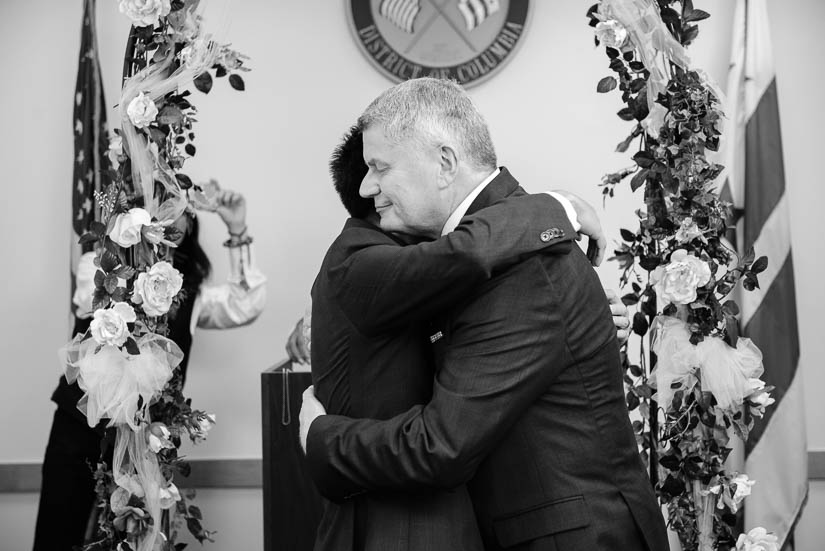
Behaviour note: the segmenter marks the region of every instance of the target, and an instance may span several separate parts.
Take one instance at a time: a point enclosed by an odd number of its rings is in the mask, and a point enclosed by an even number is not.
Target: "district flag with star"
[[[71,273],[71,294],[74,295],[75,281],[74,274],[80,255],[90,249],[91,245],[80,246],[78,241],[95,219],[95,205],[94,192],[104,190],[109,182],[108,135],[104,97],[98,56],[95,19],[95,0],[85,0],[76,86],[73,104],[74,110],[74,168],[73,172],[71,218],[72,222],[70,263]]]
[[[759,287],[740,296],[742,335],[752,338],[762,351],[766,384],[775,388],[771,393],[776,402],[755,425],[746,442],[744,470],[756,483],[744,507],[744,530],[761,526],[775,534],[783,551],[793,550],[793,531],[805,505],[808,492],[806,427],[790,226],[790,216],[783,157],[776,74],[772,53],[767,0],[736,0],[726,112],[729,118],[729,144],[725,163],[728,176],[721,195],[731,199],[736,209],[743,214],[737,228],[739,251],[747,251],[753,246],[757,255],[766,255],[770,261],[764,272],[759,274]]]

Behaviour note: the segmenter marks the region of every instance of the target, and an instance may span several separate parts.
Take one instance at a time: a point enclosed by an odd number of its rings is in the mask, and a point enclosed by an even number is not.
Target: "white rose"
[[[171,434],[165,424],[158,422],[154,422],[150,424],[147,434],[148,438],[147,438],[149,447],[152,452],[157,454],[163,449],[170,449],[174,447],[174,445],[170,440]]]
[[[160,507],[163,509],[169,509],[174,506],[176,502],[181,500],[181,496],[178,489],[174,483],[170,483],[168,487],[160,489],[159,493]]]
[[[619,22],[615,20],[608,20],[597,23],[595,30],[596,35],[600,42],[606,46],[619,50],[624,46],[628,38],[628,33],[624,26]]]
[[[210,54],[210,47],[211,41],[207,38],[198,38],[182,49],[179,55],[183,65],[190,69],[195,69],[206,68]]]
[[[682,222],[679,229],[676,234],[676,240],[680,243],[687,243],[698,237],[705,241],[702,231],[699,229],[697,224],[693,221],[692,217],[686,217]]]
[[[182,286],[183,279],[179,271],[174,268],[168,261],[158,261],[146,272],[142,272],[138,275],[134,285],[134,291],[132,297],[133,303],[142,305],[144,312],[150,316],[158,316],[167,313],[174,297],[178,294]]]
[[[663,301],[686,305],[696,300],[697,294],[697,288],[705,285],[710,281],[711,273],[707,263],[694,256],[689,254],[683,249],[678,249],[672,253],[670,263],[666,266],[658,266],[651,276],[657,296]]]
[[[96,342],[102,345],[109,345],[117,347],[122,346],[130,334],[127,323],[131,323],[136,321],[136,315],[133,308],[128,304],[121,302],[116,302],[113,308],[105,309],[99,309],[94,312],[94,317],[90,324],[90,328],[92,336]]]
[[[757,527],[744,534],[740,534],[736,544],[736,551],[779,551],[778,538],[774,535],[767,532],[765,528],[761,527]]]
[[[123,148],[122,137],[117,134],[112,134],[110,137],[108,152],[107,153],[112,165],[117,166],[119,163],[119,158],[123,153]]]
[[[144,128],[154,121],[158,114],[158,110],[153,100],[147,96],[141,91],[136,97],[132,99],[127,108],[127,113],[131,121],[136,128]]]
[[[109,237],[116,243],[122,247],[128,247],[138,244],[141,240],[141,233],[142,227],[151,223],[151,217],[147,211],[141,208],[132,208],[128,212],[117,215],[114,225],[109,233]]]
[[[170,0],[120,0],[119,7],[119,11],[124,14],[132,20],[136,26],[140,26],[157,25],[160,18],[169,15],[171,8],[171,4]]]

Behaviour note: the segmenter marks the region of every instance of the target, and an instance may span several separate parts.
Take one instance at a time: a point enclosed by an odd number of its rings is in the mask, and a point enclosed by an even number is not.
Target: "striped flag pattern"
[[[458,8],[464,18],[467,29],[471,31],[480,25],[491,15],[500,10],[500,0],[459,0],[458,4]]]
[[[759,275],[760,288],[740,295],[743,334],[753,339],[762,351],[766,383],[776,387],[772,394],[776,402],[756,424],[745,445],[745,472],[758,483],[745,504],[745,531],[760,526],[774,532],[786,549],[790,548],[794,527],[807,499],[807,450],[797,322],[793,264],[790,237],[789,210],[785,184],[775,71],[773,63],[766,0],[738,0],[735,11],[731,67],[729,76],[727,113],[731,123],[726,135],[729,144],[725,161],[728,177],[722,192],[744,213],[737,230],[740,252],[754,246],[757,256],[767,255],[770,267]]]
[[[96,37],[95,12],[95,0],[85,0],[74,102],[74,166],[72,184],[72,210],[71,215],[72,225],[70,250],[72,295],[74,291],[74,271],[80,256],[84,251],[78,243],[80,237],[95,218],[94,191],[102,191],[109,183],[108,137],[104,95],[102,86]]]
[[[408,33],[413,33],[416,18],[421,8],[419,0],[382,0],[379,10],[380,14],[400,29]]]

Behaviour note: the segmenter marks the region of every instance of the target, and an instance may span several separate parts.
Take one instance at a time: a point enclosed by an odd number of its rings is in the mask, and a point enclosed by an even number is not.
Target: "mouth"
[[[378,212],[379,214],[383,211],[382,210],[388,209],[391,205],[392,204],[385,204],[383,205],[376,205],[375,208],[376,212]]]

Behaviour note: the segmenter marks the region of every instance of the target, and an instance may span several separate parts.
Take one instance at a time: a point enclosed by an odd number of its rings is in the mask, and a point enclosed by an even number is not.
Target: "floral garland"
[[[720,199],[715,186],[724,167],[709,160],[708,153],[719,150],[722,118],[721,95],[705,74],[692,68],[685,48],[699,35],[697,23],[710,15],[694,7],[691,0],[600,0],[587,13],[597,44],[605,46],[613,74],[600,80],[596,91],[603,93],[619,88],[625,106],[617,113],[621,119],[634,122],[634,129],[615,149],[625,153],[638,138],[633,167],[603,177],[604,197],[613,197],[615,186],[629,177],[631,190],[644,189],[645,209],[637,211],[640,226],[635,232],[622,228],[622,240],[615,257],[622,269],[621,284],[632,288],[623,298],[625,304],[639,307],[633,318],[633,332],[641,338],[641,361],[634,365],[623,352],[628,409],[641,414],[633,423],[643,460],[650,467],[660,501],[668,507],[668,526],[677,532],[683,550],[759,549],[777,551],[777,538],[760,527],[735,537],[736,513],[755,482],[742,473],[726,471],[730,428],[744,440],[755,422],[774,401],[762,380],[762,353],[749,339],[738,337],[738,305],[730,296],[739,283],[748,291],[758,287],[758,274],[767,268],[767,257],[756,259],[752,250],[740,258],[726,242],[732,205]],[[647,363],[643,336],[650,334],[651,359]]]
[[[175,475],[188,476],[191,468],[178,451],[187,436],[194,444],[205,440],[216,416],[192,408],[191,401],[182,394],[183,376],[177,368],[184,354],[168,337],[168,319],[192,290],[185,288],[182,274],[171,265],[174,249],[184,233],[175,223],[193,208],[215,209],[210,187],[196,186],[181,170],[185,161],[196,154],[193,129],[197,109],[189,102],[190,91],[178,91],[191,83],[204,94],[212,88],[211,69],[217,77],[227,76],[231,87],[243,91],[244,56],[204,34],[197,0],[119,0],[119,8],[133,23],[126,59],[126,74],[120,101],[121,126],[110,141],[111,184],[96,197],[100,215],[80,241],[96,247],[93,307],[94,314],[88,332],[76,336],[61,352],[68,382],[76,382],[85,393],[78,405],[92,427],[108,418],[107,427],[116,429],[112,465],[100,460],[95,475],[99,511],[96,534],[84,550],[179,550],[186,546],[176,541],[183,522],[199,542],[211,541],[214,533],[203,528],[201,510],[191,503],[195,491],[180,492],[174,482]]]

